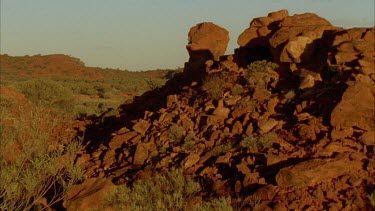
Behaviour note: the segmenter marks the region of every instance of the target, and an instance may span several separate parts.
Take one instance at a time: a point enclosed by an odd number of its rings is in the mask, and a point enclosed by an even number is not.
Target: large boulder
[[[361,82],[357,82],[350,85],[344,93],[341,100],[331,113],[331,125],[337,129],[341,130],[347,128],[353,127],[368,131],[374,131],[375,129],[375,90],[373,85]]]
[[[276,31],[276,32],[269,40],[270,45],[273,53],[274,60],[276,61],[292,63],[311,63],[317,59],[313,56],[316,54],[317,48],[318,43],[315,42],[321,39],[325,31],[329,30],[333,30],[334,28],[328,21],[312,13],[306,13],[304,14],[299,14],[287,17],[282,20],[279,25],[280,29]]]
[[[280,10],[280,11],[269,13],[267,17],[263,17],[255,18],[251,21],[249,28],[247,29],[242,33],[240,35],[237,41],[238,45],[242,47],[246,47],[250,48],[262,46],[267,46],[267,40],[272,31],[271,29],[277,29],[278,27],[278,23],[284,18],[288,16],[289,16],[289,14],[287,10]]]
[[[253,19],[250,24],[250,27],[243,32],[239,37],[237,42],[241,47],[237,50],[239,63],[247,63],[251,62],[251,58],[255,52],[259,52],[266,58],[253,58],[253,60],[266,59],[278,62],[303,64],[322,63],[316,60],[325,61],[326,57],[321,57],[321,51],[325,50],[327,53],[328,49],[321,48],[327,45],[323,44],[328,40],[324,36],[326,32],[338,29],[333,26],[325,19],[313,13],[297,14],[290,17],[287,10],[282,10],[274,13],[269,13],[267,17],[261,17]],[[244,59],[249,61],[241,61]]]
[[[312,186],[318,183],[324,182],[328,182],[341,176],[357,172],[361,170],[362,161],[356,159],[354,160],[350,154],[345,153],[333,158],[319,158],[313,159],[294,165],[287,167],[281,169],[276,176],[276,182],[279,187],[289,187],[293,186],[304,187]]]
[[[229,32],[225,29],[211,22],[205,22],[198,24],[190,29],[188,36],[189,44],[187,45],[187,49],[189,53],[190,57],[195,57],[196,54],[202,51],[208,51],[211,55],[211,59],[218,60],[220,56],[224,55],[229,41]]]
[[[71,211],[98,210],[98,209],[105,210],[114,210],[109,207],[104,208],[106,201],[106,197],[109,192],[115,188],[115,186],[109,179],[99,178],[91,178],[86,180],[81,184],[73,186],[67,193],[64,198],[63,206],[65,207],[67,211]]]
[[[351,70],[354,66],[358,66],[359,71],[361,74],[368,75],[375,73],[375,27],[370,28],[356,28],[340,31],[336,33],[332,44],[332,48],[329,54],[328,60],[330,64],[334,65],[341,66],[341,69],[347,70]]]
[[[206,67],[205,63],[209,60],[219,60],[220,56],[224,55],[229,41],[229,32],[225,29],[211,22],[203,22],[191,28],[188,34],[188,39],[189,43],[186,47],[189,53],[190,58],[188,62],[185,67],[184,72],[187,79],[194,81],[201,81],[205,76]]]

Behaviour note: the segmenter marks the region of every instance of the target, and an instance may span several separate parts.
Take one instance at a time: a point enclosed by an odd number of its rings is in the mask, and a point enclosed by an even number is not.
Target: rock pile
[[[345,30],[333,26],[326,20],[311,13],[289,16],[288,11],[284,10],[254,19],[238,39],[239,48],[235,54],[218,58],[224,53],[228,39],[227,31],[210,23],[199,24],[189,31],[190,43],[187,47],[190,55],[189,66],[198,60],[201,67],[196,66],[207,78],[205,84],[210,81],[221,86],[210,86],[193,82],[183,83],[181,78],[196,72],[188,66],[183,75],[177,75],[162,88],[145,94],[129,106],[125,106],[122,115],[88,127],[86,139],[89,143],[86,152],[78,158],[78,162],[85,167],[87,178],[108,178],[116,184],[129,184],[156,171],[172,168],[182,168],[184,173],[200,179],[205,185],[202,197],[223,196],[240,197],[244,202],[256,198],[262,210],[322,210],[326,209],[361,210],[372,209],[368,196],[375,187],[374,133],[375,129],[374,102],[374,48],[363,44],[374,41],[374,28]],[[259,50],[262,58],[270,61],[256,62],[245,68],[250,62],[260,58],[251,53]],[[210,52],[210,57],[200,57],[201,50]],[[158,104],[148,104],[155,99],[163,102]],[[207,34],[213,33],[218,36],[213,38]],[[218,41],[221,45],[212,45]]]

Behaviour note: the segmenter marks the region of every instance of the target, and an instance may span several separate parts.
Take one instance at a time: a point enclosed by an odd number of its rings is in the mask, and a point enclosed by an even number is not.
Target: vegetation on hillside
[[[0,71],[1,77],[0,84],[14,88],[25,95],[29,101],[35,104],[52,107],[68,115],[72,118],[76,118],[94,115],[98,116],[104,112],[111,108],[115,109],[126,101],[149,90],[162,86],[178,70],[153,70],[141,72],[133,72],[125,70],[91,67],[85,67],[83,62],[76,58],[63,55],[42,55],[15,57],[4,55],[0,55]]]
[[[64,117],[45,107],[32,105],[20,105],[8,98],[2,96],[1,101],[0,114],[1,118],[0,127],[0,138],[1,142],[0,147],[0,210],[29,210],[33,209],[38,210],[48,207],[60,201],[68,189],[82,179],[82,173],[80,168],[74,165],[74,161],[81,147],[80,142],[74,139],[62,140],[58,142],[53,135],[54,129],[65,122]]]

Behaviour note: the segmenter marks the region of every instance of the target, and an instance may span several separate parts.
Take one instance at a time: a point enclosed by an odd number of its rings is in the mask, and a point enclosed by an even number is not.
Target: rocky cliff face
[[[254,198],[258,200],[258,207],[262,210],[322,210],[326,209],[343,210],[372,210],[368,196],[375,190],[375,163],[374,154],[375,136],[374,89],[375,71],[374,28],[343,29],[332,25],[326,20],[312,13],[301,14],[290,16],[285,9],[254,19],[238,39],[239,47],[233,55],[223,56],[229,38],[226,30],[211,23],[203,23],[193,27],[189,33],[188,51],[191,56],[183,74],[177,75],[163,87],[148,93],[123,106],[123,114],[87,126],[86,135],[87,149],[77,160],[85,167],[87,178],[106,178],[116,184],[130,184],[134,181],[161,170],[173,168],[182,168],[185,174],[201,180],[205,186],[201,195],[203,200],[223,195],[241,199],[245,203]],[[89,200],[96,195],[79,196],[80,185],[71,191],[78,193],[77,197],[66,198],[66,204],[76,204],[75,200]],[[82,184],[81,188],[87,188],[87,184]]]

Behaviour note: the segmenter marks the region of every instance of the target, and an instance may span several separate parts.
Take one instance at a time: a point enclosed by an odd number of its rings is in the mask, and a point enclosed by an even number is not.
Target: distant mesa
[[[10,56],[5,54],[0,56],[1,60],[0,68],[7,69],[11,69],[18,72],[22,75],[49,77],[68,78],[84,78],[91,79],[95,80],[104,78],[104,76],[93,68],[87,67],[85,65],[80,59],[76,58],[66,55],[62,54],[58,54],[42,55],[39,54],[31,56]]]

